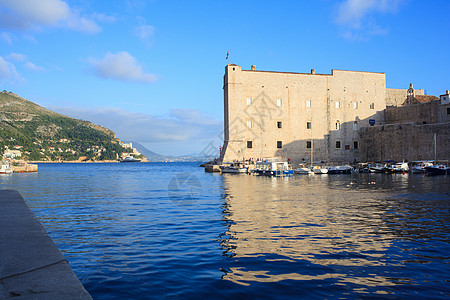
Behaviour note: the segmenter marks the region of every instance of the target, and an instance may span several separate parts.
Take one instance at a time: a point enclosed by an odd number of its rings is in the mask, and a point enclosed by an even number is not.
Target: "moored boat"
[[[314,173],[315,174],[328,174],[328,169],[324,167],[322,167],[316,166],[312,168],[312,170]]]
[[[4,161],[2,161],[0,168],[0,174],[9,174],[13,173],[13,169],[12,169],[10,164],[8,162]]]
[[[288,162],[268,161],[260,161],[256,163],[256,167],[253,171],[259,175],[272,176],[288,176],[293,175],[293,171],[289,166]]]
[[[222,173],[233,173],[231,174],[247,173],[248,171],[248,167],[244,167],[244,166],[238,163],[231,163],[228,165],[223,165],[219,167]]]
[[[410,169],[411,173],[416,174],[422,174],[426,172],[426,167],[431,166],[433,165],[432,161],[416,161],[412,162],[412,165]]]
[[[425,169],[428,175],[443,175],[447,174],[450,170],[449,168],[444,165],[440,164],[436,164],[434,165],[433,165],[425,167]]]
[[[119,162],[139,162],[142,160],[133,157],[133,156],[130,155],[126,157]]]
[[[304,166],[306,165],[300,164],[300,167],[295,170],[294,171],[295,174],[311,174],[313,173],[310,168],[306,167]]]
[[[385,170],[388,173],[404,173],[409,171],[408,163],[407,162],[403,162],[401,163],[396,163],[386,167]]]

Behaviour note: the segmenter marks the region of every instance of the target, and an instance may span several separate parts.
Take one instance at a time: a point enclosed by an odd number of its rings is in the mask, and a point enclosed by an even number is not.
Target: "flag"
[[[229,55],[229,50],[227,53],[226,59],[228,59]]]

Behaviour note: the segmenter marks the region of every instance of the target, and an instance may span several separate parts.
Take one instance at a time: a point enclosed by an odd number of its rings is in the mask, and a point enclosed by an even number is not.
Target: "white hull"
[[[313,170],[314,174],[326,174],[328,173],[328,169],[324,168],[314,167]]]
[[[298,174],[304,174],[306,175],[314,173],[308,168],[299,168],[293,171],[295,172],[293,173]]]

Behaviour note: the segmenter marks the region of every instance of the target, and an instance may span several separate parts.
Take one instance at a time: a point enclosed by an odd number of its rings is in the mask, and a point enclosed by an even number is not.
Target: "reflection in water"
[[[422,196],[411,200],[408,196],[390,197],[415,188],[422,193],[427,193],[427,183],[420,178],[415,179],[407,175],[392,176],[383,174],[379,176],[371,174],[350,175],[298,176],[287,178],[277,178],[237,175],[224,175],[225,203],[223,207],[223,213],[228,229],[220,242],[226,254],[233,261],[223,278],[242,285],[249,285],[253,282],[277,282],[285,280],[295,280],[302,281],[323,280],[334,286],[350,283],[355,285],[354,291],[363,292],[367,287],[390,286],[414,283],[414,265],[409,263],[422,263],[416,259],[422,252],[426,252],[426,246],[408,250],[408,240],[412,234],[416,237],[425,228],[430,239],[441,239],[449,234],[445,222],[448,218],[448,205],[443,204],[448,198],[448,194],[438,199]],[[436,206],[441,208],[439,220],[431,227],[429,218]],[[427,258],[421,258],[423,263],[439,262],[446,258],[440,254]],[[417,219],[420,215],[425,219]],[[381,293],[386,291],[373,291]]]

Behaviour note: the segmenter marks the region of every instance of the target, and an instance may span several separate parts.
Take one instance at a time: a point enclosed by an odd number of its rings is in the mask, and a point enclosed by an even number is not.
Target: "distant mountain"
[[[72,118],[53,112],[10,92],[2,91],[0,95],[0,140],[1,154],[6,147],[12,150],[20,150],[23,158],[35,161],[66,161],[89,160],[94,161],[115,160],[124,152],[129,151],[122,147],[114,132],[104,127],[85,121]]]
[[[194,155],[176,156],[167,156],[155,153],[156,152],[151,151],[141,144],[137,142],[132,141],[128,141],[127,143],[131,142],[132,143],[134,148],[135,148],[149,160],[149,161],[154,162],[204,162],[209,161],[215,157],[203,157]]]
[[[151,162],[162,162],[166,161],[168,157],[163,155],[158,154],[152,151],[151,151],[141,144],[137,142],[133,141],[128,141],[124,143],[129,143],[131,142],[134,148],[135,148]]]

